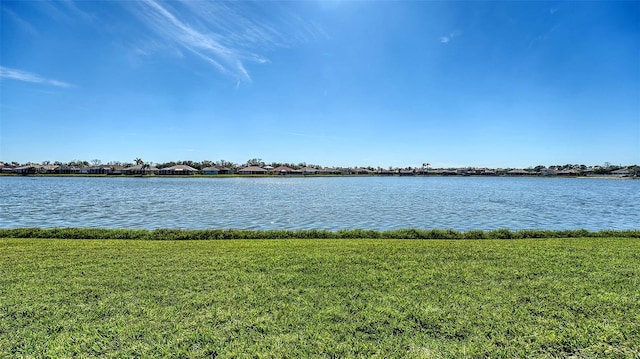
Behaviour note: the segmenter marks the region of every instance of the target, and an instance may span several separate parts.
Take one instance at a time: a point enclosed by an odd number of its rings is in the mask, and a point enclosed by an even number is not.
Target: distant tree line
[[[266,162],[259,158],[253,158],[249,159],[244,163],[237,163],[223,159],[215,161],[210,160],[196,161],[189,160],[162,162],[157,163],[144,161],[140,158],[136,158],[131,162],[111,161],[104,163],[98,159],[94,159],[90,161],[82,160],[73,160],[68,162],[54,161],[56,162],[44,161],[40,165],[55,165],[63,167],[71,167],[82,168],[102,166],[119,167],[130,167],[135,165],[139,165],[146,169],[151,167],[164,168],[179,165],[186,165],[201,170],[208,167],[227,168],[235,172],[243,167],[252,166],[264,167],[269,166],[276,168],[282,166],[288,167],[294,169],[299,169],[307,167],[316,168],[324,168],[324,166],[303,162],[298,163],[288,162]],[[534,173],[538,173],[544,169],[556,171],[575,170],[581,175],[588,171],[593,174],[598,175],[607,175],[619,169],[627,169],[631,176],[640,176],[640,165],[634,165],[627,166],[619,165],[615,165],[605,161],[603,165],[588,166],[583,164],[564,164],[547,166],[543,165],[539,165],[528,167],[524,170]],[[391,166],[387,167],[389,171],[410,171],[422,169],[430,169],[430,163],[424,163],[420,166],[395,167]],[[34,163],[20,163],[12,161],[3,163],[16,167],[29,165]],[[364,168],[371,171],[383,171],[383,167],[378,167],[367,166],[357,168]],[[496,170],[497,175],[505,174],[512,168],[501,168]],[[465,169],[471,170],[478,167],[465,167]],[[443,169],[455,170],[457,168],[438,168]]]

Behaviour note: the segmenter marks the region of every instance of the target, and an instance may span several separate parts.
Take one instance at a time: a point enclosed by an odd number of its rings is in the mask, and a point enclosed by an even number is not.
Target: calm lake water
[[[117,228],[186,228],[301,229],[316,228],[332,230],[358,228],[374,229],[421,228],[451,228],[456,230],[509,228],[514,229],[640,229],[640,181],[606,179],[436,177],[399,177],[257,178],[103,178],[59,177],[0,177],[0,227],[94,227]]]

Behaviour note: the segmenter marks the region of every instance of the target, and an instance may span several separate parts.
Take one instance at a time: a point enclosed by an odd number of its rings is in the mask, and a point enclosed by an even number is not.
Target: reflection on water
[[[414,228],[452,228],[457,230],[506,228],[515,229],[640,229],[640,181],[630,180],[539,178],[414,177],[406,178],[353,177],[307,178],[121,178],[1,177],[0,182],[0,227],[94,227],[117,228],[191,228],[302,229],[317,228],[334,230],[352,228],[381,229]]]

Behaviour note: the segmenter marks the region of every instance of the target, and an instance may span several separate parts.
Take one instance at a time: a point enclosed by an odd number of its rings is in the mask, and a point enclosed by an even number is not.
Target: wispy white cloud
[[[449,43],[449,42],[453,41],[454,38],[458,38],[462,36],[463,32],[460,30],[456,30],[454,31],[439,37],[438,40],[440,43],[445,44]]]
[[[446,35],[439,37],[439,42],[444,44],[448,43],[453,40],[453,38],[457,36],[457,34],[453,32]]]
[[[2,12],[7,14],[11,20],[13,20],[17,26],[18,26],[23,30],[31,34],[32,35],[37,35],[37,31],[33,25],[19,16],[8,8],[6,7],[2,7]]]
[[[275,47],[286,47],[320,36],[326,36],[318,26],[283,11],[278,11],[278,5],[272,3],[266,4],[246,2],[173,1],[167,2],[155,0],[146,0],[136,3],[135,13],[145,26],[149,28],[154,36],[165,43],[187,51],[209,64],[218,71],[235,79],[236,83],[252,81],[246,63],[264,64],[270,61],[261,54]],[[139,54],[148,53],[149,47],[138,46]],[[265,17],[265,12],[269,13],[270,17]]]
[[[529,41],[528,48],[531,48],[539,44],[549,40],[553,35],[553,33],[557,31],[560,27],[560,24],[557,24],[552,27],[544,32],[544,33],[537,35],[534,37]]]
[[[9,79],[21,81],[26,82],[44,84],[58,87],[67,88],[74,87],[74,85],[61,81],[55,79],[45,78],[39,75],[29,72],[21,70],[4,67],[0,65],[0,79]]]
[[[74,19],[81,19],[84,21],[91,22],[97,19],[95,15],[91,13],[83,11],[77,6],[77,2],[73,0],[59,0],[58,2],[65,8],[67,12],[71,13]]]
[[[35,2],[37,5],[34,9],[44,15],[58,22],[68,24],[72,24],[80,22],[92,23],[99,21],[99,17],[89,12],[82,10],[77,3],[82,5],[82,1],[78,2],[73,0],[44,0]]]

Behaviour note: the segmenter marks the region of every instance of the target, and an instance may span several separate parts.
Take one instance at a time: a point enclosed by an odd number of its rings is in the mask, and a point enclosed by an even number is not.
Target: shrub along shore
[[[412,228],[381,231],[377,230],[355,229],[333,231],[320,229],[280,230],[209,229],[194,230],[180,229],[157,229],[153,230],[137,229],[70,228],[14,228],[10,229],[0,229],[0,238],[35,238],[58,239],[117,239],[140,240],[220,240],[243,239],[478,239],[524,239],[547,238],[640,238],[640,229],[626,230],[611,230],[589,231],[584,229],[562,230],[519,230],[499,229],[487,231],[478,230],[458,231],[451,229],[416,229]]]

